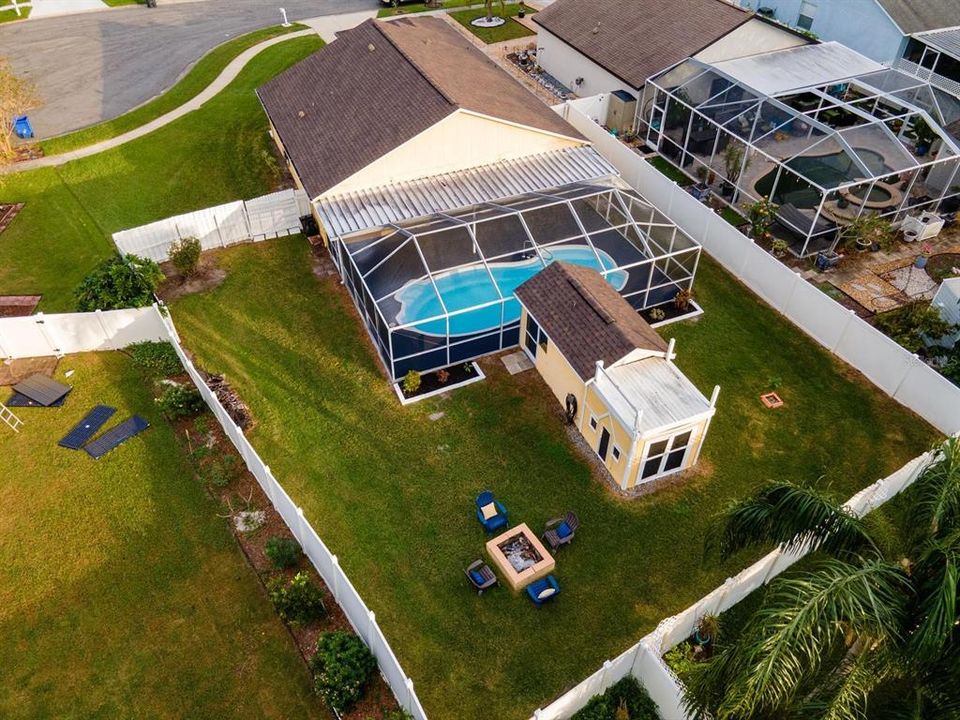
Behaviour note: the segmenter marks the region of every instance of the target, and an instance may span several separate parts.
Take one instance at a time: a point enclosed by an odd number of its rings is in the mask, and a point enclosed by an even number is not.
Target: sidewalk
[[[111,9],[110,7],[100,0],[32,0],[32,10],[29,19],[41,19],[50,17]]]

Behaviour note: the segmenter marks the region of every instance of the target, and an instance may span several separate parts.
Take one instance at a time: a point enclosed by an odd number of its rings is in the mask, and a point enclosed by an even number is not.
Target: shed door
[[[601,435],[600,442],[598,449],[598,453],[602,460],[606,461],[610,437],[610,434],[607,428],[603,427]]]

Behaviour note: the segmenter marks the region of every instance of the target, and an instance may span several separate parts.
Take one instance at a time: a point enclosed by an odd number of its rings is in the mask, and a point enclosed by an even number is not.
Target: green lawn
[[[62,409],[18,408],[24,424],[19,435],[0,424],[0,453],[4,459],[0,484],[0,616],[0,716],[8,720],[24,718],[326,718],[297,650],[231,535],[216,503],[206,494],[168,425],[154,407],[152,389],[122,353],[100,353],[65,357],[59,365],[58,375],[71,368],[73,391]],[[84,452],[57,448],[56,442],[97,402],[118,408],[113,424],[136,412],[148,419],[153,427],[96,462]]]
[[[322,39],[313,36],[292,39],[262,51],[229,87],[200,109],[149,135],[105,152],[55,168],[46,168],[8,176],[0,186],[0,202],[26,202],[24,209],[0,237],[0,294],[43,294],[40,311],[72,311],[74,288],[97,262],[115,252],[110,235],[115,231],[232,200],[255,197],[275,189],[282,175],[254,88],[322,46]]]
[[[27,19],[31,13],[32,7],[21,7],[19,16],[15,10],[4,8],[0,8],[0,24]]]
[[[396,15],[421,13],[438,9],[429,6],[424,3],[404,3],[397,6],[399,7],[381,7],[377,14],[377,17],[388,17]],[[448,9],[479,4],[474,0],[447,0],[441,4],[443,9]]]
[[[652,166],[664,175],[684,187],[688,186],[692,184],[692,180],[665,158],[659,155],[648,160]]]
[[[111,7],[115,7],[129,5],[146,4],[146,0],[103,0],[107,5]]]
[[[482,363],[488,379],[441,398],[402,408],[384,379],[348,296],[334,280],[318,280],[311,271],[308,244],[298,237],[228,250],[217,257],[229,276],[219,289],[177,301],[171,311],[186,344],[209,370],[226,373],[258,417],[251,439],[295,501],[301,505],[373,610],[433,719],[522,719],[653,629],[659,620],[687,606],[753,559],[746,554],[723,565],[702,560],[702,542],[709,517],[722,505],[770,477],[815,481],[821,476],[845,496],[894,469],[932,443],[934,431],[831,358],[707,259],[702,260],[695,294],[707,313],[699,321],[665,327],[664,336],[678,338],[679,364],[704,392],[721,383],[720,403],[697,476],[685,485],[632,503],[613,498],[595,479],[565,438],[559,405],[533,372],[509,377],[496,359]],[[563,590],[556,602],[539,610],[504,589],[476,598],[463,580],[462,567],[479,556],[485,538],[473,514],[473,497],[487,486],[509,507],[511,520],[535,527],[571,508],[579,513],[584,526],[573,546],[560,551],[556,573]],[[763,411],[758,396],[775,385],[787,403],[781,411]],[[435,423],[427,415],[438,410],[446,415]]]
[[[57,155],[112,138],[141,126],[179,107],[197,95],[215,80],[231,61],[247,49],[268,39],[291,32],[306,29],[303,25],[295,24],[287,28],[279,26],[264,28],[228,41],[215,48],[203,57],[171,88],[143,105],[115,118],[84,129],[41,141],[40,145],[45,155]],[[115,4],[127,4],[133,0],[113,0]]]
[[[483,7],[449,13],[451,17],[484,42],[488,44],[517,39],[530,36],[537,34],[511,18],[516,16],[519,9],[519,4],[506,4],[505,9],[505,14],[508,18],[506,23],[500,26],[492,28],[475,27],[469,23],[473,20],[486,15],[486,9]],[[504,15],[496,5],[494,11],[494,15]],[[528,7],[527,14],[531,15],[534,11]]]

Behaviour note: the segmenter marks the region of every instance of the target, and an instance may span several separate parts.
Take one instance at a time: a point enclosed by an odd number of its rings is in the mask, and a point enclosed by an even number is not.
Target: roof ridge
[[[453,107],[460,108],[460,105],[449,96],[437,83],[422,66],[418,63],[396,42],[384,30],[388,22],[401,22],[411,18],[403,18],[399,20],[385,20],[378,22],[374,19],[370,20],[374,25],[381,36],[425,79],[434,89],[438,93]]]

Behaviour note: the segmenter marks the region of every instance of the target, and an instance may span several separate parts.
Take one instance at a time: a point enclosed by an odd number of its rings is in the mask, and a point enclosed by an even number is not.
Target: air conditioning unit
[[[637,108],[637,98],[623,90],[617,90],[610,94],[606,123],[607,127],[620,133],[632,130]]]

